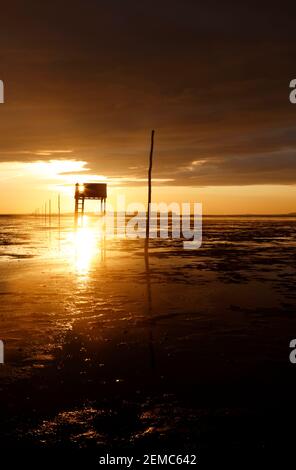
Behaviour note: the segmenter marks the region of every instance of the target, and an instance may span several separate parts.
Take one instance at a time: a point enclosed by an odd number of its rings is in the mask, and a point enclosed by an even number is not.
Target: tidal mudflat
[[[98,229],[96,219],[90,219],[75,231],[72,217],[62,217],[61,226],[54,218],[50,227],[37,217],[1,217],[0,222],[0,335],[5,347],[5,363],[0,368],[1,414],[1,447],[19,449],[60,449],[70,452],[79,449],[89,449],[97,455],[104,453],[168,452],[197,454],[207,462],[216,455],[271,454],[280,441],[289,446],[293,437],[283,423],[295,417],[296,367],[289,362],[289,341],[296,337],[296,250],[296,218],[262,217],[204,218],[203,245],[199,250],[183,250],[182,240],[151,240],[148,260],[144,255],[143,240],[106,239]]]

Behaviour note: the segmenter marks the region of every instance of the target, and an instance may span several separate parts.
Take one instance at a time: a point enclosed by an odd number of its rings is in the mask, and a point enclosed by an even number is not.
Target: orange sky
[[[143,181],[122,181],[122,179],[110,178],[103,175],[95,175],[89,171],[86,162],[70,160],[56,160],[52,161],[38,161],[31,163],[0,163],[0,172],[1,190],[6,197],[0,199],[0,213],[31,213],[37,208],[41,211],[44,207],[44,203],[51,199],[53,213],[57,208],[57,195],[61,194],[62,212],[72,212],[74,207],[74,185],[76,181],[105,181],[108,185],[108,199],[116,211],[117,195],[125,195],[126,203],[137,202],[145,203],[147,199],[147,191]],[[296,185],[259,185],[237,186],[208,186],[197,188],[193,188],[189,186],[172,186],[171,182],[160,182],[155,178],[153,189],[153,201],[170,203],[175,202],[202,202],[204,213],[209,214],[243,214],[247,213],[260,214],[277,214],[295,212],[296,202]],[[88,202],[85,210],[94,211],[97,207],[92,202]]]

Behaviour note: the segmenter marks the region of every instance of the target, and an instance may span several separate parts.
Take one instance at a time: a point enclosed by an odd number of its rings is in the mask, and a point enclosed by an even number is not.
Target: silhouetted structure
[[[104,214],[106,209],[107,188],[107,184],[103,183],[90,183],[80,184],[76,183],[75,188],[75,217],[78,217],[79,213],[84,214],[84,203],[86,199],[97,200],[101,200],[101,213],[103,209]]]
[[[154,136],[155,132],[156,131],[152,130],[151,135],[151,142],[149,158],[148,179],[148,204],[147,209],[146,230],[146,238],[148,241],[149,237],[150,224],[151,208],[151,203],[152,183],[152,170],[153,158],[154,140]]]

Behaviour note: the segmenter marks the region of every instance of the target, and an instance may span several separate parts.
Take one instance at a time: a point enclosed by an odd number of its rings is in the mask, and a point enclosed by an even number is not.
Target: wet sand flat
[[[77,450],[89,449],[98,455],[104,452],[147,452],[177,449],[179,453],[196,453],[208,461],[213,454],[240,454],[245,451],[263,454],[281,440],[289,445],[289,430],[280,423],[296,413],[294,402],[296,370],[289,360],[289,341],[296,337],[295,250],[296,218],[208,218],[204,220],[203,245],[199,250],[183,250],[182,240],[153,240],[150,245],[149,258],[145,260],[143,240],[107,239],[99,231],[95,220],[91,218],[75,232],[72,218],[63,217],[60,228],[54,218],[50,227],[34,217],[0,217],[0,337],[5,343],[5,363],[0,369],[2,447],[8,448]]]

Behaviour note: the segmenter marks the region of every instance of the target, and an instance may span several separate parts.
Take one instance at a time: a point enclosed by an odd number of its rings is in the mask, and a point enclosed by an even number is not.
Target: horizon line
[[[236,214],[230,213],[217,214],[207,213],[209,214],[204,213],[202,217],[284,217],[282,216],[291,217],[296,217],[296,212],[291,212],[287,213],[234,213]],[[40,218],[44,218],[46,214],[36,214],[29,212],[31,213],[0,213],[0,217],[11,216],[24,216]],[[99,213],[99,214],[88,212],[84,213],[84,215],[95,217],[103,215]],[[63,212],[59,216],[74,216],[74,212]],[[51,217],[58,217],[60,214],[56,213],[51,213]],[[114,211],[114,214],[121,213],[125,212],[120,212]],[[46,217],[48,218],[49,214],[47,212]],[[173,214],[170,210],[169,215]],[[162,214],[166,212],[161,212]],[[131,213],[127,215],[132,215]]]

